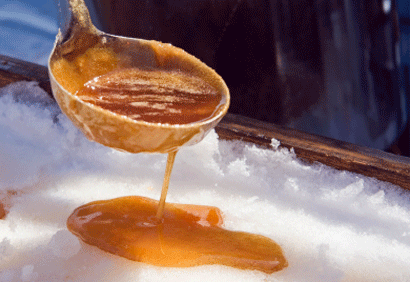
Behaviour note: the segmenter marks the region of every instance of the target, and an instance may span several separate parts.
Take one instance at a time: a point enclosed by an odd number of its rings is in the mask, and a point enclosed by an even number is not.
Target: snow
[[[184,268],[162,268],[131,261],[109,254],[81,242],[66,229],[66,219],[76,207],[91,201],[130,195],[138,195],[159,199],[166,159],[164,154],[131,154],[117,151],[89,141],[73,126],[35,82],[19,82],[0,89],[0,197],[9,213],[0,222],[0,281],[281,281],[410,281],[410,194],[396,186],[357,174],[336,170],[320,164],[306,164],[299,160],[293,152],[279,147],[279,140],[272,140],[272,150],[263,149],[244,142],[219,140],[214,130],[199,144],[181,149],[176,158],[167,200],[171,202],[201,204],[217,206],[222,210],[225,223],[224,228],[261,234],[271,238],[281,245],[289,262],[289,268],[270,275],[255,271],[246,271],[218,265]]]

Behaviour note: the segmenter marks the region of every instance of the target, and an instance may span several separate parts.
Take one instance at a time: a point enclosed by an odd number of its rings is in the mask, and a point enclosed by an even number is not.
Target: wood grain
[[[308,162],[319,162],[340,170],[345,170],[372,177],[398,185],[406,189],[410,190],[410,158],[399,156],[379,150],[364,147],[341,141],[314,135],[272,124],[262,122],[241,116],[229,114],[220,122],[216,129],[219,136],[225,139],[237,139],[257,144],[262,147],[271,148],[271,138],[279,140],[282,147],[293,148],[298,157]]]
[[[233,114],[228,114],[220,123],[217,127],[216,130],[220,138],[228,140],[241,140],[245,142],[250,142],[262,147],[271,148],[271,141],[273,137],[281,142],[281,146],[289,148],[293,148],[297,156],[307,162],[319,162],[340,170],[345,170],[358,173],[367,176],[372,177],[395,184],[405,189],[410,190],[410,158],[399,156],[382,151],[352,144],[345,142],[310,134],[296,130],[272,124]],[[0,87],[16,81],[24,80],[33,81],[38,81],[40,86],[52,96],[48,76],[48,72],[46,67],[30,63],[0,55]]]
[[[46,67],[41,65],[36,64],[24,61],[6,56],[0,55],[0,88],[10,83],[23,80],[30,81],[37,81],[41,87],[51,95],[51,88],[48,76],[48,71]]]

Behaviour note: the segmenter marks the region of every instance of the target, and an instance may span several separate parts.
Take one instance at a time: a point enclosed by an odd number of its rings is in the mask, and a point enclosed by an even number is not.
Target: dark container
[[[399,137],[406,123],[406,95],[401,84],[400,69],[399,30],[396,3],[392,0],[245,0],[146,0],[142,1],[122,0],[88,0],[93,7],[95,21],[99,23],[99,28],[112,34],[158,40],[171,43],[194,55],[216,70],[225,80],[231,92],[232,101],[230,112],[349,142],[380,149],[386,149]]]

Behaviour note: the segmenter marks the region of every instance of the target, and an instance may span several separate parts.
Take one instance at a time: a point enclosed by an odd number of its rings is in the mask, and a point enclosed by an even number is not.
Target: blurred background
[[[406,156],[410,155],[409,111],[410,51],[410,3],[406,0],[168,0],[86,0],[95,24],[101,30],[115,34],[169,42],[196,56],[213,68],[224,78],[231,92],[232,100],[230,112],[320,135]],[[40,64],[45,66],[58,29],[58,0],[0,0],[0,54]]]

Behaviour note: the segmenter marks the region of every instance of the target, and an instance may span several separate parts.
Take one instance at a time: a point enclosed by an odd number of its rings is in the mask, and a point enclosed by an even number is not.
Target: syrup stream
[[[175,158],[177,151],[172,152],[168,153],[167,162],[166,166],[164,179],[162,189],[160,201],[159,203],[157,212],[156,217],[158,219],[159,223],[162,219],[164,212],[165,203],[169,185],[170,179],[171,174]]]

